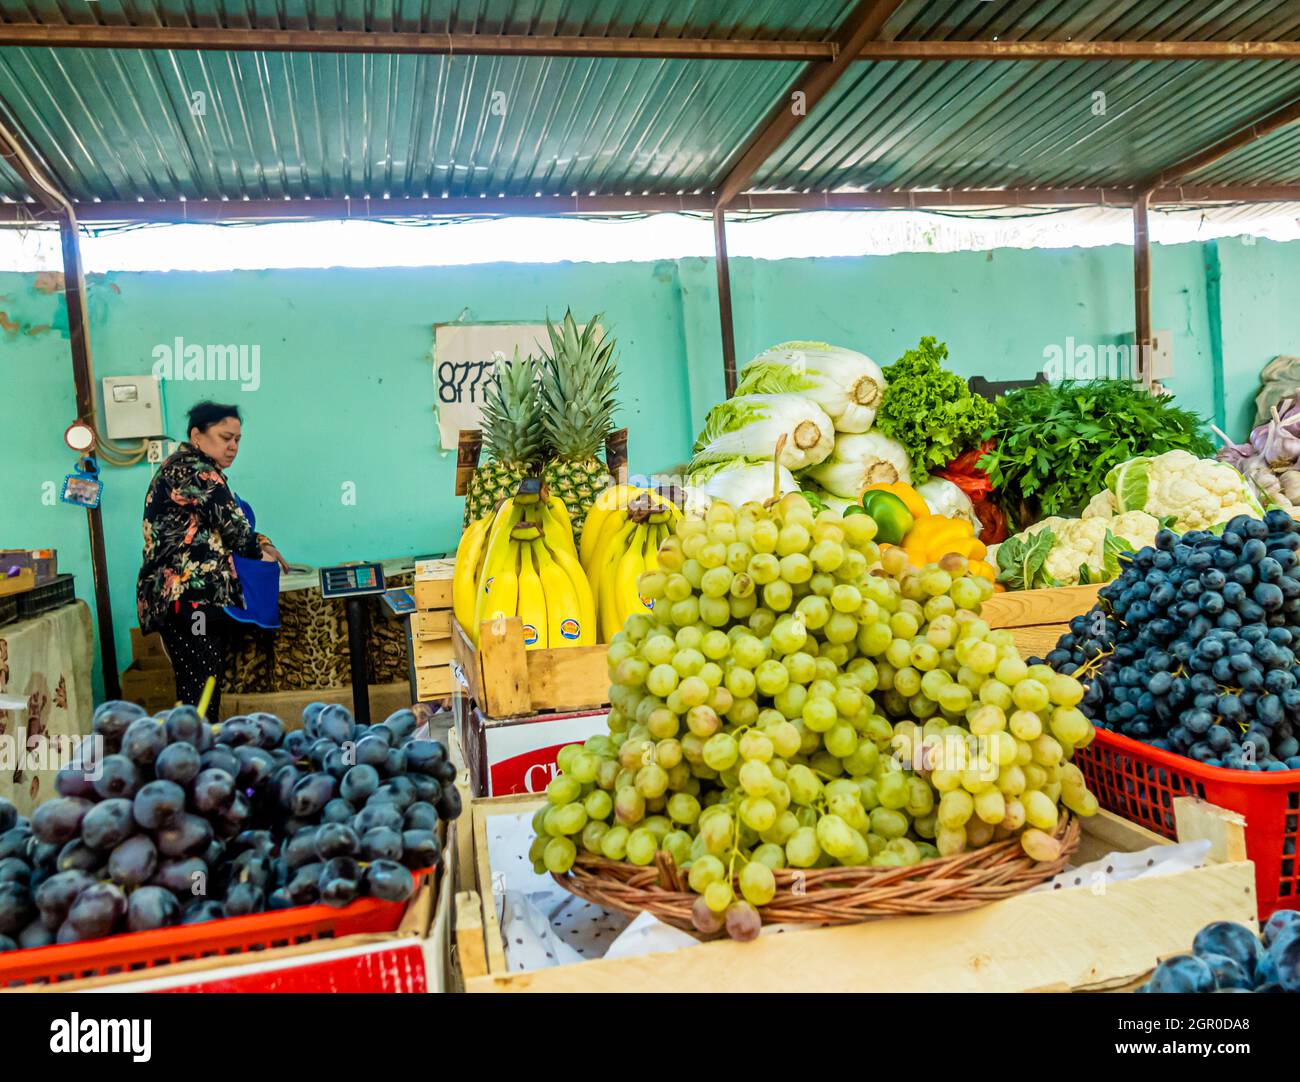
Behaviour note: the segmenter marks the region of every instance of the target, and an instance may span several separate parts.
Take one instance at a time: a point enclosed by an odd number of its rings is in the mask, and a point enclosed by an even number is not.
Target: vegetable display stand
[[[1255,925],[1254,869],[1221,844],[1212,844],[1209,865],[1131,879],[1093,878],[1073,886],[1025,893],[964,912],[892,917],[839,926],[770,929],[749,944],[723,939],[654,954],[600,959],[525,971],[509,968],[493,895],[494,871],[488,851],[488,827],[493,816],[531,815],[542,801],[535,797],[475,799],[463,824],[474,832],[459,843],[473,848],[456,860],[455,937],[458,969],[467,992],[604,992],[923,991],[1066,991],[1124,986],[1151,969],[1162,956],[1184,950],[1203,925],[1219,919]],[[1169,844],[1161,835],[1102,811],[1083,822],[1076,866],[1117,852],[1135,852]],[[1223,834],[1232,825],[1212,806],[1186,800],[1184,841]]]
[[[1238,814],[1245,820],[1241,855],[1254,863],[1260,920],[1266,919],[1275,909],[1300,907],[1300,866],[1296,849],[1300,838],[1300,771],[1250,772],[1205,765],[1186,757],[1145,744],[1101,728],[1092,744],[1077,751],[1074,759],[1103,807],[1164,836],[1174,838],[1180,825],[1177,817],[1178,797],[1196,797]]]
[[[1043,657],[1054,648],[1060,636],[1066,632],[1071,619],[1086,612],[1096,604],[1101,584],[1094,584],[996,593],[982,605],[980,616],[993,628],[1011,629],[1018,650],[1025,656]]]

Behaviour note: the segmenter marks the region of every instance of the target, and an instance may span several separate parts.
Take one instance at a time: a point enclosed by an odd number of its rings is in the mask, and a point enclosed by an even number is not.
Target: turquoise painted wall
[[[740,263],[735,272],[737,354],[742,359],[777,341],[810,337],[857,346],[886,365],[927,334],[947,343],[953,370],[994,380],[1024,378],[1044,366],[1044,350],[1056,344],[1065,352],[1069,339],[1095,347],[1125,344],[1134,324],[1131,248],[1111,247],[1055,251],[1004,249],[986,252]],[[1210,416],[1213,403],[1208,380],[1207,313],[1198,245],[1153,249],[1154,326],[1174,331],[1177,377],[1168,384],[1190,406]]]
[[[117,274],[91,280],[92,332],[97,376],[146,372],[159,342],[231,343],[261,346],[261,387],[244,393],[237,384],[170,383],[165,392],[170,433],[179,437],[187,407],[202,396],[237,402],[245,412],[245,442],[230,477],[289,560],[315,563],[439,552],[455,546],[462,503],[451,495],[455,455],[438,452],[430,351],[434,322],[534,320],[572,305],[579,314],[600,311],[621,345],[621,422],[630,428],[633,472],[665,471],[684,460],[705,413],[723,394],[713,261],[696,258],[641,264],[501,265],[419,269]],[[1131,249],[1115,247],[775,261],[734,260],[731,268],[739,360],[777,341],[810,337],[858,347],[886,364],[927,333],[947,341],[956,371],[995,378],[1021,378],[1042,366],[1046,348],[1067,343],[1122,344],[1132,325]],[[1168,382],[1186,403],[1209,417],[1215,413],[1215,355],[1223,351],[1230,431],[1239,436],[1260,366],[1278,352],[1300,352],[1300,328],[1282,319],[1282,298],[1300,296],[1300,245],[1230,243],[1154,248],[1154,324],[1175,333],[1176,377]],[[0,435],[0,546],[57,546],[63,568],[77,574],[79,595],[92,598],[84,513],[49,500],[72,461],[60,438],[75,409],[60,299],[30,275],[0,274],[0,376],[9,390]],[[119,657],[128,657],[140,546],[139,515],[151,468],[107,470],[105,519]],[[1207,250],[1222,261],[1219,341],[1206,284]],[[355,506],[342,499],[348,481],[356,486]]]
[[[1259,371],[1277,355],[1300,356],[1300,244],[1235,238],[1218,242],[1222,277],[1223,363],[1226,404],[1227,432],[1238,440],[1244,437],[1254,420]]]

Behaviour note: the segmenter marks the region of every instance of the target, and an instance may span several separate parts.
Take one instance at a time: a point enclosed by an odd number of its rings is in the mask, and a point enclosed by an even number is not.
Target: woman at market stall
[[[244,505],[235,497],[224,475],[236,458],[243,430],[238,407],[206,401],[196,404],[188,414],[188,440],[161,464],[147,492],[143,520],[144,551],[137,586],[137,607],[142,632],[158,631],[175,671],[178,698],[184,703],[199,704],[207,678],[214,677],[217,684],[207,712],[213,721],[219,717],[221,683],[228,643],[235,627],[226,610],[255,610],[274,604],[274,583],[269,585],[259,576],[238,573],[239,561],[266,562],[287,569],[286,562],[268,538],[255,532]]]

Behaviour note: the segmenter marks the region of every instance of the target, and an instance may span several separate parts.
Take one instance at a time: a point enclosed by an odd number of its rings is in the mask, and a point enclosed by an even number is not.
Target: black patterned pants
[[[179,702],[196,706],[200,702],[207,679],[215,677],[215,689],[207,711],[207,719],[214,723],[219,719],[221,684],[224,674],[226,653],[233,623],[220,606],[182,602],[177,610],[169,611],[160,629],[163,645],[174,669]]]

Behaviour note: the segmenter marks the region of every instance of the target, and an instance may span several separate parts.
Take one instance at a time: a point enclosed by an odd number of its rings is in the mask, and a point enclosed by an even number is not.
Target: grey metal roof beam
[[[841,47],[836,41],[822,41],[468,34],[355,30],[7,23],[0,25],[0,45],[41,47],[165,50],[401,53],[575,57],[616,57],[676,59],[836,60]],[[1114,60],[1300,60],[1300,41],[1069,41],[906,40],[864,42],[852,59],[856,61],[929,60],[933,61]]]
[[[486,55],[597,58],[702,59],[796,61],[833,59],[839,50],[836,42],[674,38],[458,34],[417,32],[207,27],[177,27],[0,23],[0,46],[71,48],[224,51],[254,51],[452,55]]]
[[[1022,61],[1047,60],[1110,61],[1119,60],[1166,61],[1279,60],[1300,59],[1300,41],[1100,41],[1078,40],[1014,41],[956,40],[950,41],[907,40],[903,41],[872,41],[861,47],[853,58],[858,61]]]

